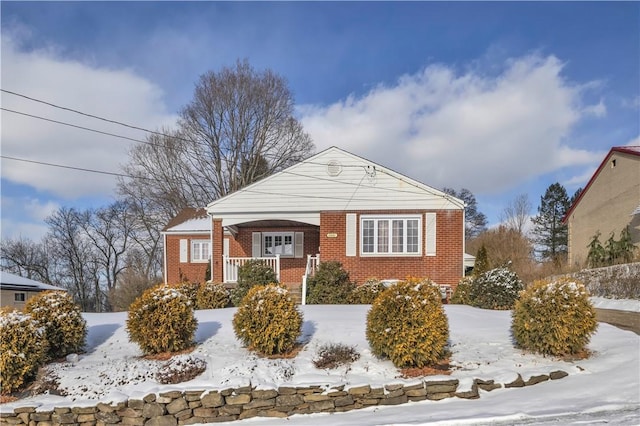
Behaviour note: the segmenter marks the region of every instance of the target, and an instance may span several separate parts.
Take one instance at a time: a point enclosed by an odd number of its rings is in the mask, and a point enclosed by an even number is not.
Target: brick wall
[[[462,273],[463,251],[463,215],[461,210],[438,210],[436,218],[436,256],[425,256],[422,246],[422,256],[394,256],[360,257],[360,216],[359,212],[322,212],[320,228],[320,253],[321,261],[335,260],[341,262],[345,268],[349,271],[351,279],[361,284],[368,278],[373,277],[380,279],[402,279],[408,276],[427,277],[439,284],[457,285]],[[346,213],[357,213],[356,223],[358,243],[356,257],[345,257],[346,237]],[[423,246],[426,236],[424,213],[429,211],[406,210],[408,211],[380,211],[366,212],[366,214],[422,214],[422,242]]]
[[[182,277],[192,282],[204,282],[205,275],[207,267],[207,262],[191,263],[191,240],[209,240],[209,234],[183,234],[181,235],[166,235],[165,244],[166,258],[167,262],[166,269],[166,282],[170,284],[179,282]],[[180,240],[187,239],[187,263],[180,263]]]
[[[252,232],[304,232],[304,247],[303,258],[293,258],[281,257],[280,282],[287,284],[300,284],[306,267],[307,254],[317,255],[319,247],[319,231],[316,226],[301,226],[281,227],[241,227],[236,238],[229,237],[229,255],[232,257],[250,257],[252,254]]]

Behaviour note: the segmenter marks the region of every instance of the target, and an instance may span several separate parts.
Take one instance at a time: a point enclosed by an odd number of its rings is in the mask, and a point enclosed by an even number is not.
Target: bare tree
[[[61,272],[60,277],[63,284],[70,292],[83,311],[94,311],[101,294],[95,294],[97,277],[96,266],[97,260],[91,244],[83,230],[82,221],[85,219],[81,213],[75,209],[62,207],[46,219],[50,231],[45,238],[51,242],[51,250],[50,255],[56,257],[60,263]]]
[[[525,228],[530,218],[530,212],[532,207],[527,194],[520,194],[505,207],[500,217],[501,221],[507,228],[516,230],[523,235],[525,234]]]
[[[247,63],[238,61],[234,67],[204,74],[196,85],[193,99],[181,112],[177,130],[150,137],[148,143],[135,146],[131,153],[123,172],[135,178],[120,180],[119,191],[125,198],[144,199],[145,207],[161,214],[167,220],[185,207],[203,206],[218,198],[298,162],[310,155],[314,148],[313,143],[293,114],[293,97],[284,79],[270,70],[258,72]]]
[[[35,242],[26,238],[10,239],[3,239],[0,243],[0,253],[2,269],[20,276],[42,282],[57,285],[55,278],[56,271],[55,262],[55,258],[48,256],[46,240],[42,242]]]

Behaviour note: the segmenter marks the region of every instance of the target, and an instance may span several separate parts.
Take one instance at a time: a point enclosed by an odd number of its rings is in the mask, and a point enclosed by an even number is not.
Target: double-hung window
[[[210,247],[210,240],[191,240],[191,262],[207,262],[210,258],[211,254]]]
[[[361,236],[360,240],[361,246],[361,253],[364,255],[379,255],[383,256],[390,255],[421,255],[421,216],[417,215],[397,216],[393,215],[385,216],[373,216],[363,215],[361,218]]]
[[[262,240],[263,256],[267,257],[274,256],[278,254],[283,257],[294,257],[294,232],[264,232],[262,235]]]

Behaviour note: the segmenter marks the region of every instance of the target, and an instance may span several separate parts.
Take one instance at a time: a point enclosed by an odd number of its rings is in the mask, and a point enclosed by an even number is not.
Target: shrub
[[[164,365],[160,369],[156,374],[156,380],[162,384],[175,384],[189,381],[194,379],[206,370],[207,364],[204,360],[191,356],[177,357],[172,358]]]
[[[449,334],[447,318],[442,307],[441,294],[438,287],[431,281],[427,279],[422,280],[411,278],[393,285],[380,294],[373,304],[367,315],[366,336],[373,352],[376,356],[389,358],[397,368],[410,367],[416,367],[420,368],[438,362],[445,354],[445,348]]]
[[[459,282],[450,300],[450,304],[458,304],[471,305],[470,291],[473,284],[473,277],[463,277]]]
[[[558,356],[575,354],[583,350],[588,343],[597,326],[594,308],[589,299],[589,295],[582,283],[568,278],[558,278],[549,280],[536,281],[530,288],[523,292],[516,304],[512,316],[512,331],[518,346],[543,354]]]
[[[480,275],[474,280],[469,294],[472,306],[474,306],[486,309],[505,310],[512,309],[520,291],[523,290],[523,283],[514,272],[510,271],[507,267],[499,267],[488,271]]]
[[[235,307],[239,305],[241,301],[250,289],[255,286],[262,286],[274,283],[274,285],[278,283],[277,277],[275,271],[267,264],[261,260],[253,259],[248,261],[238,268],[238,278],[236,287],[231,291],[231,299]]]
[[[350,281],[348,272],[344,270],[341,263],[336,261],[321,262],[316,272],[308,281],[307,303],[314,304],[345,304],[356,286]]]
[[[192,346],[197,323],[191,303],[187,297],[175,288],[165,285],[161,285],[144,292],[142,296],[132,303],[128,315],[126,326],[130,340],[138,344],[145,354],[153,354],[165,352],[173,352],[186,349]]]
[[[349,303],[354,304],[371,304],[380,293],[386,289],[385,285],[382,282],[375,278],[370,278],[361,285],[356,287],[352,292],[349,297]]]
[[[222,283],[208,282],[202,285],[201,285],[196,298],[196,305],[198,309],[213,309],[224,308],[228,306],[230,302],[230,293]]]
[[[318,351],[317,358],[313,361],[315,368],[326,369],[334,369],[342,365],[349,364],[356,361],[360,358],[360,354],[356,351],[354,347],[342,344],[327,344],[320,347]]]
[[[43,330],[48,344],[47,359],[57,359],[82,350],[84,346],[87,332],[86,322],[82,315],[80,308],[66,291],[45,291],[28,300],[25,307],[25,312],[31,315]]]
[[[0,371],[1,383],[0,390],[3,395],[18,389],[24,384],[35,377],[39,366],[44,360],[47,344],[43,331],[38,324],[30,315],[15,310],[1,309],[0,314]]]
[[[169,286],[176,289],[186,297],[190,302],[192,307],[196,308],[197,304],[197,295],[199,290],[201,286],[199,283],[194,283],[187,281],[183,281],[178,283],[172,284]]]
[[[301,333],[302,321],[302,314],[298,310],[295,304],[289,296],[287,289],[279,285],[270,284],[265,286],[258,286],[251,288],[242,300],[238,309],[233,318],[233,328],[238,339],[251,349],[266,355],[280,354],[288,352],[292,349]]]

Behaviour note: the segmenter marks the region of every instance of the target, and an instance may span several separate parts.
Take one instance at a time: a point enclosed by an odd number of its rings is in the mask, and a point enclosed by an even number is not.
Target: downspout
[[[213,256],[214,249],[213,232],[213,228],[212,217],[209,211],[207,211],[207,216],[209,217],[210,235],[210,260],[209,258],[210,266],[210,279],[213,283],[214,272],[213,267],[214,267]],[[224,235],[223,233],[223,237],[224,239]]]
[[[464,277],[466,272],[465,262],[466,248],[466,224],[465,226],[466,220],[466,206],[463,205],[462,214],[462,248],[463,246],[462,255],[463,253],[462,262],[462,277]]]

